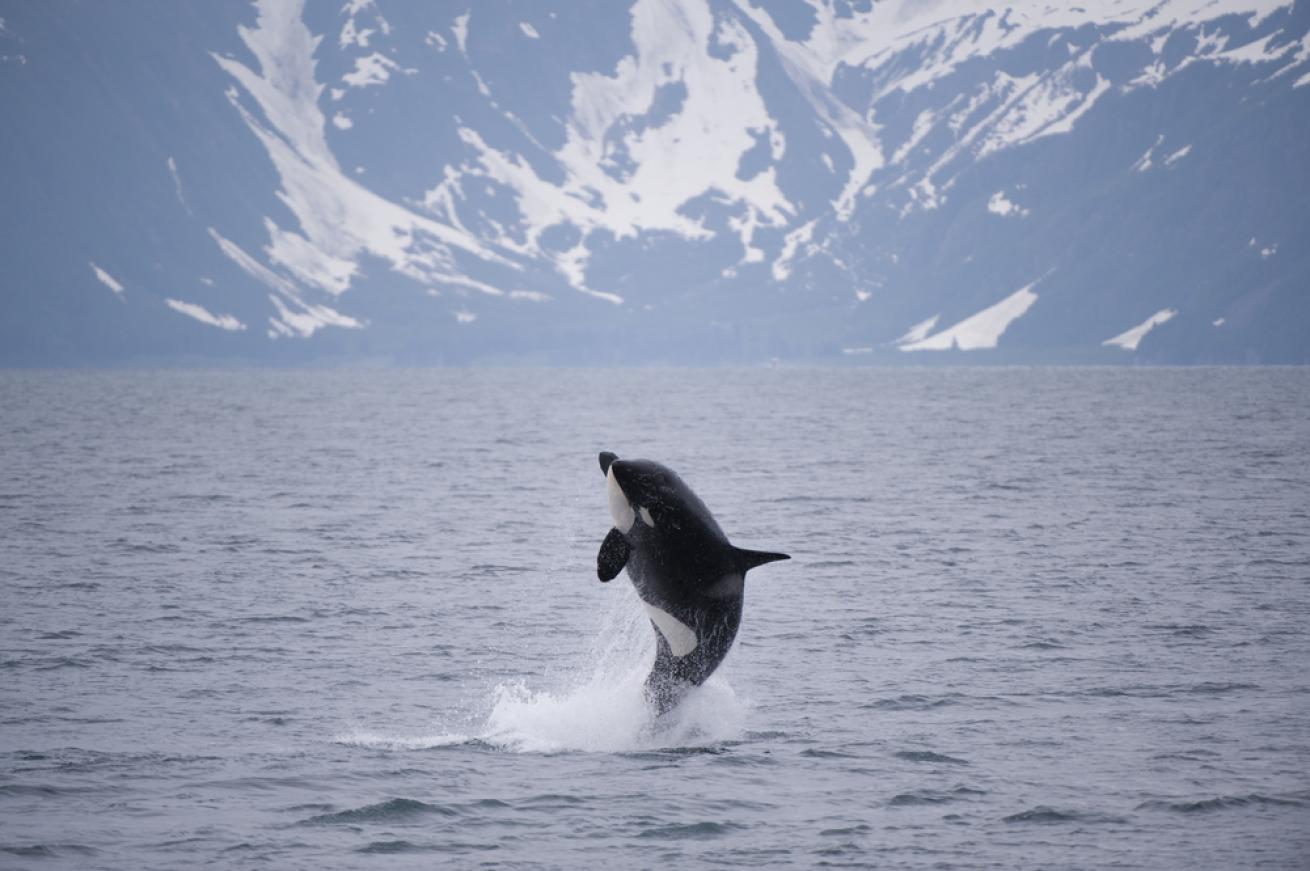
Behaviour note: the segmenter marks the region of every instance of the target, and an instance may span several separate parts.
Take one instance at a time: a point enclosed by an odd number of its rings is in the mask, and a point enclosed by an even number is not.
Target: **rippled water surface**
[[[1306,868],[1310,849],[1310,378],[1308,370],[781,370],[725,371],[499,371],[0,373],[0,867],[43,868],[582,866]],[[663,460],[698,491],[736,544],[789,551],[794,559],[750,573],[740,639],[721,671],[665,722],[651,723],[639,695],[654,640],[628,582],[597,583],[594,554],[610,525],[597,451]]]

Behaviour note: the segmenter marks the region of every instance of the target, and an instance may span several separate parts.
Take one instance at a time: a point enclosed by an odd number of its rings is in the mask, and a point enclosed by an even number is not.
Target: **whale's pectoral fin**
[[[627,563],[631,550],[629,543],[622,533],[616,528],[612,528],[600,546],[597,559],[598,576],[600,581],[607,582],[611,580],[619,574]]]

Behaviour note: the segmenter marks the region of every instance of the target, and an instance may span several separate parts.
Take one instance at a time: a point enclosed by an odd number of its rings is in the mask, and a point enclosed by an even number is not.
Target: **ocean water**
[[[827,370],[0,372],[0,868],[780,867],[977,868],[1310,868],[1310,371],[1303,369],[1015,369]],[[593,560],[609,524],[598,450],[665,461],[702,496],[735,544],[788,551],[794,559],[750,573],[740,638],[721,671],[663,723],[652,723],[639,696],[654,638],[627,580],[598,584]]]

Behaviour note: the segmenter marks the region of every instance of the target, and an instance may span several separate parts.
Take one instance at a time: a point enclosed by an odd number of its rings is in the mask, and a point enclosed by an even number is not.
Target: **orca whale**
[[[688,690],[703,683],[724,660],[741,624],[745,572],[762,564],[790,558],[786,554],[734,548],[702,501],[670,468],[650,460],[620,460],[611,451],[599,454],[614,526],[601,544],[597,559],[598,578],[604,583],[614,579],[625,567],[657,633],[657,656],[645,684],[645,695],[659,715],[673,708]]]

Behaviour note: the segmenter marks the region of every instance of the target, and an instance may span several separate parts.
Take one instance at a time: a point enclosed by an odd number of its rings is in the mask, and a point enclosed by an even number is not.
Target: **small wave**
[[[957,699],[950,697],[932,697],[915,694],[904,694],[896,697],[879,699],[873,702],[861,706],[861,708],[894,711],[919,711],[958,704]]]
[[[131,542],[127,539],[120,537],[111,543],[121,550],[128,553],[173,554],[182,552],[180,546],[170,543],[139,543]]]
[[[96,855],[98,851],[88,846],[76,844],[36,844],[34,845],[0,845],[0,852],[23,858],[56,858],[69,855],[84,856]]]
[[[947,792],[927,789],[917,790],[896,795],[889,801],[889,805],[894,807],[908,806],[934,805],[963,800],[969,800],[970,797],[986,795],[986,791],[961,785]]]
[[[1003,821],[1009,823],[1059,823],[1077,820],[1079,815],[1070,811],[1063,811],[1045,806],[1039,806],[1034,808],[1004,817]]]
[[[1189,748],[1189,749],[1167,752],[1153,755],[1151,759],[1168,760],[1198,761],[1219,758],[1222,754],[1216,751],[1203,748]]]
[[[848,752],[837,750],[829,750],[817,748],[811,748],[802,751],[799,755],[808,758],[833,759],[855,759],[860,757]]]
[[[46,797],[63,795],[67,790],[52,786],[40,784],[0,784],[0,796],[16,797],[23,796],[37,796]]]
[[[894,754],[897,758],[915,762],[925,762],[964,765],[971,764],[966,760],[930,751],[899,751]]]
[[[825,496],[803,495],[792,495],[760,500],[767,503],[809,503],[862,504],[874,502],[874,497],[866,496]]]
[[[1136,806],[1140,810],[1163,810],[1181,813],[1201,813],[1236,808],[1267,805],[1300,807],[1305,805],[1305,801],[1289,796],[1268,796],[1260,794],[1251,794],[1243,796],[1222,796],[1191,801],[1169,800],[1151,800]]]
[[[364,846],[357,848],[356,852],[364,854],[376,854],[380,855],[397,854],[480,852],[500,850],[500,843],[469,843],[455,842],[436,844],[418,844],[403,840],[386,840],[384,841],[374,841]]]
[[[412,737],[387,735],[369,731],[354,731],[339,735],[334,739],[335,743],[369,749],[376,749],[394,751],[412,751],[427,750],[467,744],[474,740],[469,735],[442,733]]]
[[[1145,627],[1153,631],[1165,632],[1179,637],[1202,638],[1207,636],[1214,631],[1212,627],[1202,624],[1150,624]]]
[[[546,810],[561,809],[586,804],[587,799],[572,795],[550,793],[526,798],[518,803],[520,807]]]
[[[1058,809],[1047,806],[1038,806],[1027,810],[1004,817],[1003,822],[1014,824],[1057,824],[1069,822],[1109,824],[1123,824],[1127,822],[1124,818],[1099,812]]]
[[[954,801],[955,797],[931,790],[919,790],[908,793],[898,794],[889,801],[889,805],[895,807],[930,805],[942,804]]]
[[[826,829],[819,831],[820,837],[844,837],[869,833],[873,829],[867,824],[860,823],[852,826]]]
[[[375,841],[357,849],[357,852],[368,854],[393,854],[427,852],[432,851],[431,847],[420,846],[404,840],[391,840],[389,841]]]
[[[671,824],[644,829],[636,835],[640,838],[653,838],[677,840],[715,838],[746,828],[740,824],[707,821],[687,824]]]
[[[505,574],[522,574],[534,571],[534,567],[488,563],[473,565],[466,573],[475,576],[486,576],[493,577]]]
[[[1035,640],[1023,643],[1020,647],[1023,649],[1065,649],[1067,645],[1055,639],[1048,638]]]
[[[83,658],[71,657],[55,657],[43,661],[38,664],[34,665],[34,669],[42,671],[48,671],[66,668],[89,668],[93,667],[94,663]]]
[[[386,801],[353,809],[313,816],[302,821],[306,825],[324,825],[398,822],[432,815],[449,817],[457,816],[459,812],[446,806],[431,804],[419,800],[404,798],[395,798]]]
[[[1209,695],[1248,690],[1256,690],[1260,689],[1259,685],[1251,683],[1237,682],[1205,682],[1180,688],[1180,692]]]

